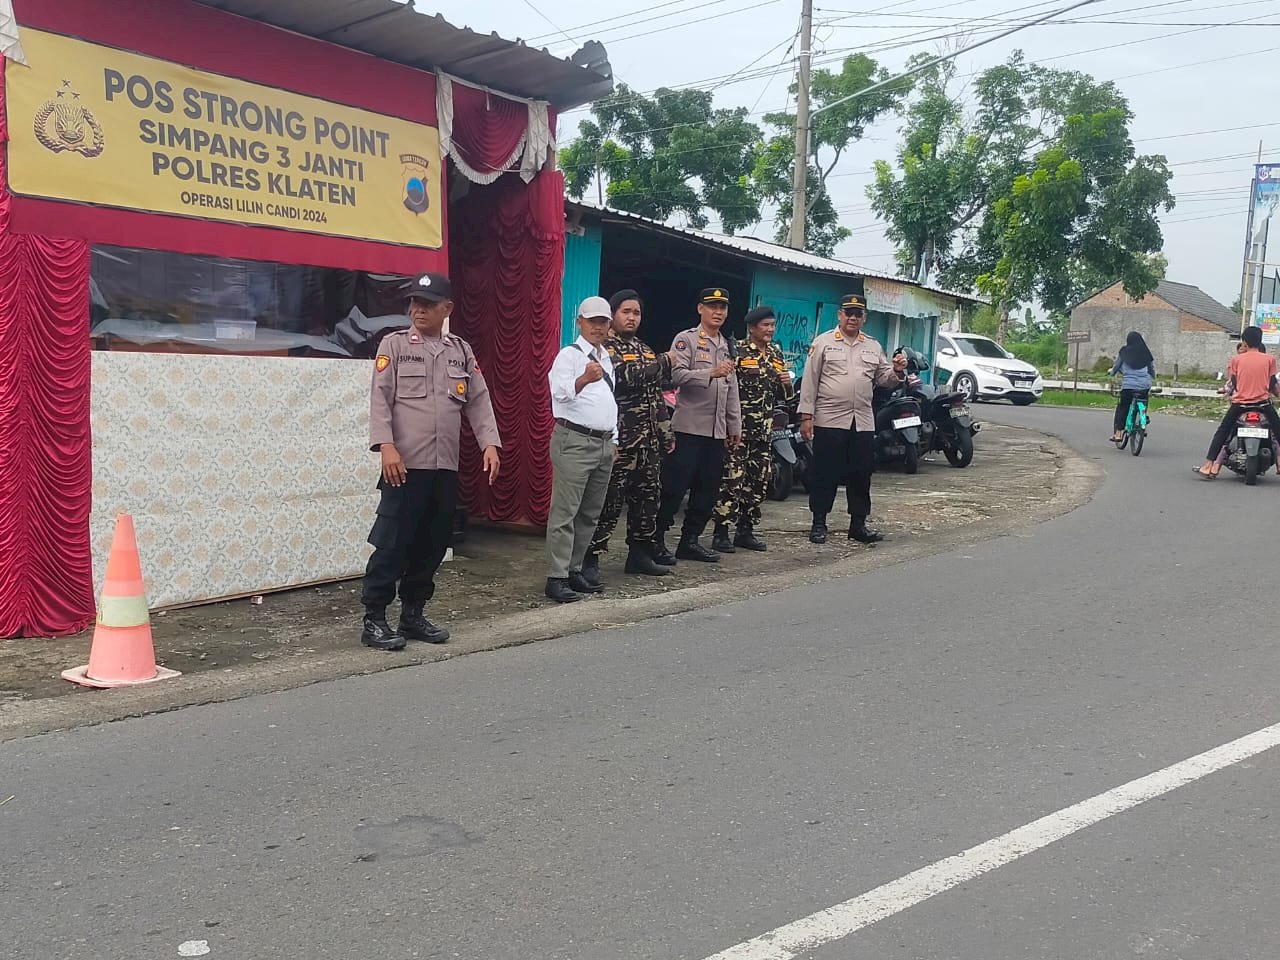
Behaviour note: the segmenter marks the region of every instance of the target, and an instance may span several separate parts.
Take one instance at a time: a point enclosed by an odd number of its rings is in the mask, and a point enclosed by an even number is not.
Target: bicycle
[[[1130,405],[1122,439],[1117,443],[1118,449],[1123,450],[1128,446],[1132,455],[1136,457],[1140,455],[1144,445],[1149,424],[1148,408],[1149,396],[1136,395]]]

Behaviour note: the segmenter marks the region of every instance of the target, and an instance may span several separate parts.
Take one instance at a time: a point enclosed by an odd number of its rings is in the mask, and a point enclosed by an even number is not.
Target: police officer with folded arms
[[[711,517],[723,473],[726,450],[736,447],[741,441],[741,414],[737,381],[734,373],[733,344],[720,333],[728,315],[729,299],[724,287],[704,288],[696,305],[701,324],[677,335],[672,346],[671,382],[678,388],[678,399],[672,421],[676,448],[663,462],[663,490],[659,515],[659,548],[654,557],[661,563],[669,554],[664,540],[686,491],[689,497],[676,558],[717,563],[720,555],[698,543]]]
[[[375,548],[364,576],[362,600],[365,608],[362,644],[381,650],[402,650],[409,639],[441,644],[449,638],[448,631],[424,618],[424,608],[435,592],[434,577],[448,549],[457,502],[461,420],[465,416],[483,453],[483,468],[491,485],[498,477],[500,439],[487,385],[468,342],[442,330],[453,308],[450,281],[443,275],[428,272],[413,279],[405,290],[411,327],[387,335],[378,348],[371,392],[370,444],[381,456],[380,504],[368,542]],[[388,625],[385,611],[396,595],[398,584],[402,607],[398,631]]]
[[[834,505],[838,485],[845,484],[850,521],[848,538],[871,545],[885,538],[865,525],[871,509],[870,483],[875,464],[875,426],[872,402],[875,386],[896,387],[905,381],[907,358],[899,355],[890,362],[880,344],[861,332],[866,318],[866,303],[861,295],[849,294],[842,298],[838,327],[814,339],[802,379],[798,410],[802,440],[812,440],[814,453],[813,477],[810,487],[811,531],[808,539],[815,544],[827,543],[827,517]]]

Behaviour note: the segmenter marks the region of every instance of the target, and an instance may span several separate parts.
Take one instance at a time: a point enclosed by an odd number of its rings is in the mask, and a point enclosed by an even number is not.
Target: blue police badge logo
[[[401,154],[399,158],[403,166],[403,206],[415,215],[421,215],[430,208],[430,199],[428,191],[428,176],[431,162],[417,154]]]

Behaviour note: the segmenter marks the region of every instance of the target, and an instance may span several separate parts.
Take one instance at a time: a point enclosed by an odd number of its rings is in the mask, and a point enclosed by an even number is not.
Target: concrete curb
[[[1016,515],[1004,514],[930,535],[927,539],[903,541],[828,560],[818,559],[785,573],[757,574],[638,598],[596,599],[566,607],[548,607],[460,625],[445,648],[414,644],[401,653],[380,654],[357,646],[299,661],[278,661],[219,673],[209,672],[185,676],[161,684],[29,701],[0,707],[0,741],[9,740],[266,693],[423,664],[667,616],[781,591],[789,587],[860,574],[875,568],[924,558],[964,545],[997,538],[1066,513],[1089,501],[1104,476],[1101,466],[1077,453],[1056,437],[1023,428],[1003,427],[1041,438],[1041,448],[1058,462],[1046,498]]]

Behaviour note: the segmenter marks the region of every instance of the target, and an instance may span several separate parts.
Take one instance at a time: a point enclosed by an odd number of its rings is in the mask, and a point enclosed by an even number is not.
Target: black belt
[[[595,430],[587,428],[561,418],[556,418],[555,423],[573,432],[590,437],[598,439],[612,439],[613,435],[613,430]]]

